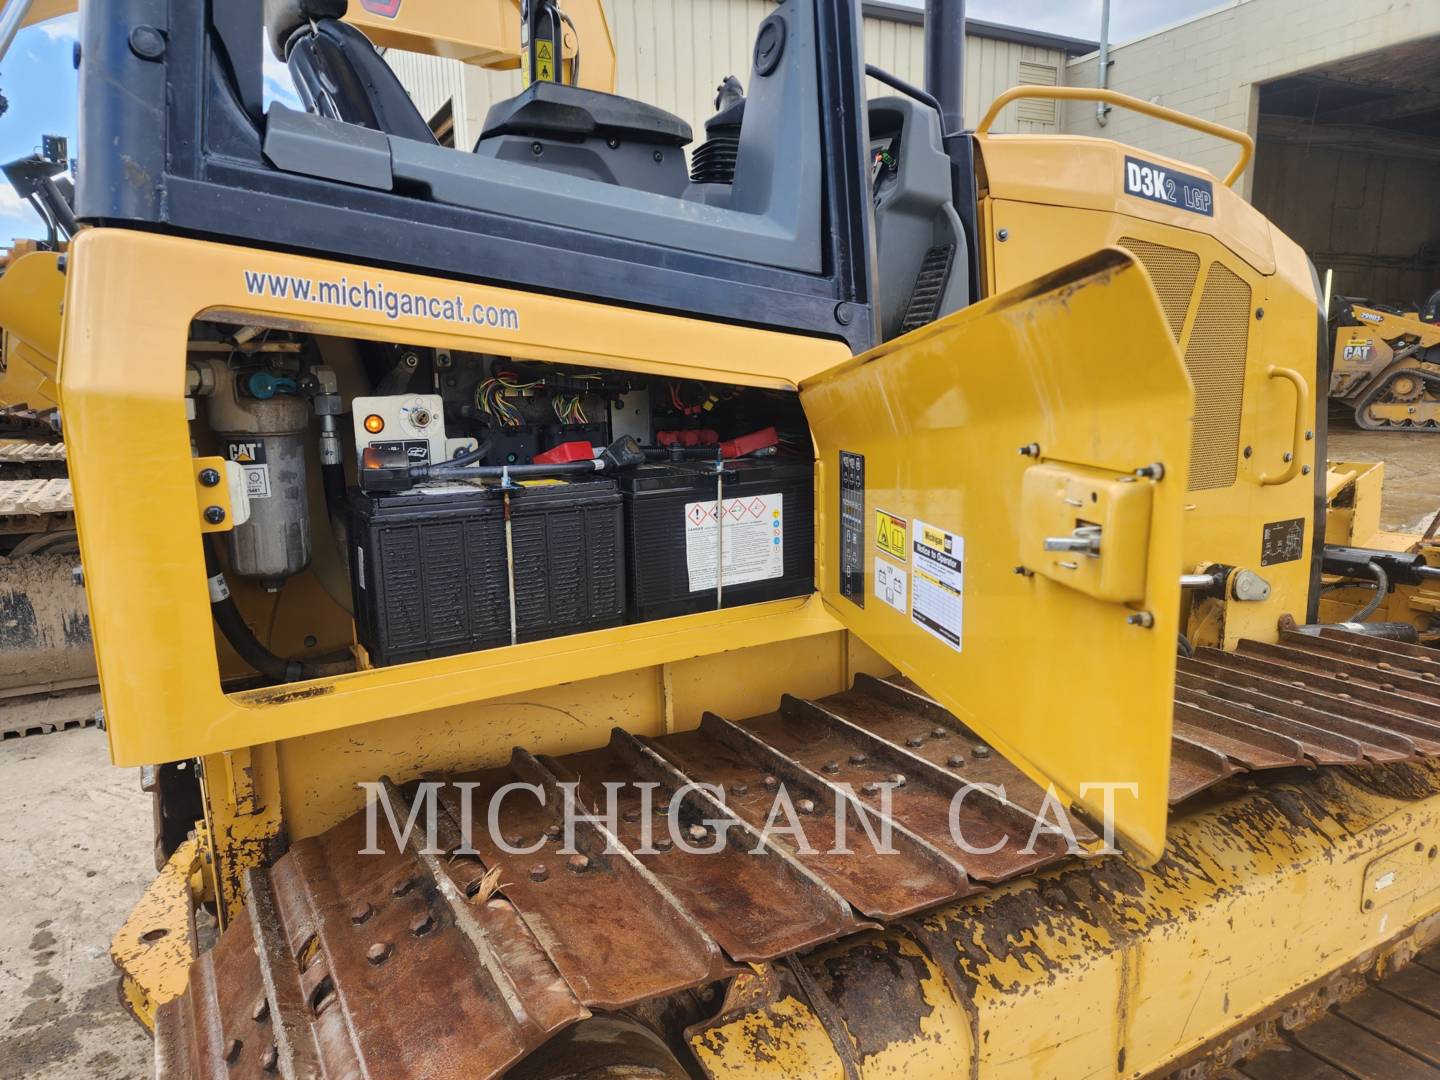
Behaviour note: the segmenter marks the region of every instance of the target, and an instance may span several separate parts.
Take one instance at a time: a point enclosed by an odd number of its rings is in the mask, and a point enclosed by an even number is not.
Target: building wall
[[[1258,149],[1253,198],[1256,207],[1306,250],[1322,277],[1327,270],[1334,270],[1333,292],[1338,295],[1369,296],[1386,303],[1424,302],[1440,285],[1440,199],[1440,158],[1368,148],[1308,145],[1304,142],[1262,138]]]
[[[1235,0],[1222,8],[1147,37],[1111,49],[1110,85],[1117,90],[1252,133],[1256,125],[1256,87],[1261,83],[1339,59],[1440,32],[1440,4],[1433,0],[1387,0],[1383,3],[1352,0]],[[1079,102],[1065,105],[1062,126],[1070,134],[1102,136],[1191,162],[1223,177],[1237,159],[1235,146],[1196,132],[1120,110],[1111,111],[1106,127],[1097,125],[1094,104]],[[1097,59],[1093,54],[1069,62],[1064,82],[1070,85],[1096,86]],[[1253,175],[1247,174],[1239,189],[1249,195]]]
[[[716,85],[730,73],[747,83],[755,29],[774,6],[772,0],[607,0],[612,36],[617,48],[617,93],[666,108],[689,122],[701,142],[705,119],[712,115]],[[520,91],[520,73],[467,69],[455,62],[391,51],[387,57],[428,118],[453,97],[456,101],[457,145],[470,146],[478,138],[488,106]],[[1064,82],[1066,54],[1058,50],[971,36],[967,41],[966,119],[972,125],[995,97],[1021,80],[1023,70],[1027,77]],[[864,21],[865,59],[917,85],[923,82],[922,27],[868,16]],[[1021,120],[1012,105],[996,130],[1055,132],[1059,119]],[[876,96],[892,92],[872,81],[868,91]]]

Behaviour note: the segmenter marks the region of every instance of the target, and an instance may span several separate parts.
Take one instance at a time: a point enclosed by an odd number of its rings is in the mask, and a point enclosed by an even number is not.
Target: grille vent
[[[1229,487],[1235,483],[1250,319],[1251,291],[1246,281],[1218,262],[1209,265],[1199,306],[1184,358],[1196,390],[1196,406],[1189,490],[1209,490]],[[1130,251],[1148,268],[1173,335],[1179,342],[1200,267],[1200,258],[1194,253],[1125,236],[1118,243]]]
[[[1193,252],[1123,236],[1118,242],[1120,246],[1132,252],[1146,268],[1157,291],[1174,339],[1179,341],[1200,268],[1200,258]]]

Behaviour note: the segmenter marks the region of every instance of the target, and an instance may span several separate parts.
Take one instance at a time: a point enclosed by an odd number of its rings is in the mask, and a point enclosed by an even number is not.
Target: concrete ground
[[[88,729],[0,742],[0,1080],[134,1080],[151,1075],[151,1041],[118,1004],[116,976],[108,956],[108,941],[154,875],[151,844],[152,819],[149,797],[140,792],[138,770],[110,768],[103,733]],[[1330,435],[1329,456],[1339,460],[1388,462],[1383,524],[1391,529],[1423,527],[1440,503],[1440,435],[1366,433],[1336,422]]]
[[[111,767],[104,733],[91,727],[0,742],[0,1080],[135,1080],[153,1075],[151,1040],[118,1003],[118,979],[108,953],[109,941],[154,875],[150,799],[139,788],[139,770]]]

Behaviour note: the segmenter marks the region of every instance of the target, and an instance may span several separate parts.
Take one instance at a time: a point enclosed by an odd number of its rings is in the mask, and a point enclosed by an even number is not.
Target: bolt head
[[[366,954],[368,962],[377,966],[385,962],[392,952],[392,946],[385,942],[376,942],[369,946]]]
[[[139,58],[151,61],[157,61],[164,55],[166,44],[163,34],[153,26],[143,25],[134,28],[129,36],[130,50]]]
[[[827,761],[822,767],[822,772],[829,774],[834,774],[839,772],[841,767],[839,761]]]
[[[410,932],[416,936],[422,936],[434,928],[434,917],[426,910],[418,914],[412,919],[409,925]]]
[[[960,768],[964,763],[963,755],[957,754],[948,756],[947,761],[947,765],[952,768]]]
[[[917,736],[913,736],[906,740],[906,745],[911,748],[919,748],[924,745],[924,741],[923,737]]]
[[[531,868],[529,876],[532,881],[537,882],[542,882],[548,879],[549,875],[549,871],[545,864],[536,864]]]
[[[991,752],[991,748],[984,744],[978,744],[972,748],[972,755],[978,760],[989,759]]]
[[[261,1060],[261,1066],[264,1072],[273,1072],[277,1071],[278,1065],[278,1050],[276,1046],[272,1045],[263,1054]]]
[[[200,471],[198,478],[200,483],[206,487],[216,487],[220,482],[221,477],[218,470],[211,468],[207,468]]]
[[[218,525],[222,523],[226,520],[226,514],[223,508],[218,506],[208,506],[204,512],[204,517],[207,523],[214,525]]]
[[[778,778],[773,775],[766,775],[763,779],[763,786],[768,789],[774,789],[778,787]]]
[[[930,734],[932,738],[938,739],[943,738],[948,734],[948,729],[942,726],[934,726],[931,730]]]
[[[553,824],[546,827],[544,831],[544,836],[549,840],[553,841],[559,839],[562,834],[562,827],[557,824]]]
[[[225,1045],[223,1052],[223,1057],[226,1063],[234,1063],[238,1058],[242,1048],[242,1041],[232,1037]]]
[[[577,854],[570,857],[567,861],[568,869],[575,873],[582,873],[589,869],[591,864],[589,857],[582,854]]]
[[[848,759],[851,765],[865,765],[868,761],[868,756],[863,753],[854,753]]]
[[[703,825],[696,824],[688,827],[686,831],[690,840],[698,842],[706,839],[709,835],[709,830]]]
[[[880,787],[878,782],[871,781],[863,784],[861,790],[863,794],[873,795],[879,793]]]
[[[743,782],[734,782],[728,787],[731,793],[738,796],[743,796],[748,794],[749,789],[747,784]]]
[[[653,845],[656,850],[663,852],[670,850],[673,846],[673,842],[669,836],[662,836],[657,838],[653,841]]]
[[[904,774],[897,773],[891,775],[888,779],[891,784],[898,787],[904,786],[908,780]]]
[[[373,913],[373,907],[367,902],[361,902],[352,908],[350,917],[353,924],[358,925],[362,924],[368,920]]]
[[[1000,242],[1004,242],[1008,240],[1010,234],[1008,228],[1000,228],[997,233],[997,238]]]
[[[270,1010],[268,1000],[265,996],[261,995],[256,1000],[252,1008],[252,1019],[258,1023],[264,1021],[268,1016]]]

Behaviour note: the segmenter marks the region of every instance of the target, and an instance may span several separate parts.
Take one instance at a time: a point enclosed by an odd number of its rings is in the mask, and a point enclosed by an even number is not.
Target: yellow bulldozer
[[[80,137],[74,237],[50,265],[64,279],[58,401],[111,756],[143,769],[157,804],[159,875],[112,945],[128,1008],[156,1035],[156,1077],[1046,1077],[1434,1075],[1440,894],[1440,655],[1432,647],[1440,553],[1425,538],[1375,534],[1376,473],[1325,460],[1325,315],[1309,260],[1232,189],[1254,150],[1247,136],[1106,90],[1020,86],[963,128],[963,3],[930,0],[924,89],[865,64],[855,0],[783,0],[759,13],[745,79],[725,79],[703,139],[668,111],[614,94],[614,55],[600,3],[280,0],[196,4],[82,3]],[[993,134],[995,117],[1020,97],[1099,99],[1235,143],[1239,160],[1226,178],[1103,139]],[[475,147],[443,146],[376,47],[378,43],[521,72],[523,89],[492,107]],[[303,109],[264,101],[262,49],[289,65]],[[866,101],[867,75],[895,92]]]

